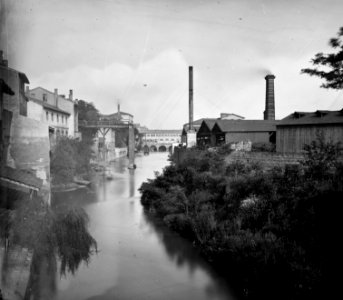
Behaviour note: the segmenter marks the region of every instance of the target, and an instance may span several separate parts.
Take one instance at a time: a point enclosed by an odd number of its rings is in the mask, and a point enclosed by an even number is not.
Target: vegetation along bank
[[[141,201],[147,212],[163,220],[166,225],[191,241],[195,246],[200,248],[204,256],[231,282],[242,297],[252,299],[298,299],[313,298],[328,294],[332,267],[335,263],[337,245],[340,200],[343,194],[343,164],[338,160],[339,154],[338,145],[323,142],[319,139],[306,147],[305,159],[298,165],[271,168],[267,170],[257,163],[247,164],[237,161],[225,165],[224,160],[226,152],[224,148],[213,151],[192,148],[185,150],[184,159],[180,162],[175,155],[170,158],[171,164],[165,168],[161,174],[156,173],[156,178],[143,183],[140,189],[142,196]]]

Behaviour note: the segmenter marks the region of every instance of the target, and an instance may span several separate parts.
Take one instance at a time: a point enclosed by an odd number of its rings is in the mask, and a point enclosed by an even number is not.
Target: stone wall
[[[50,203],[50,146],[48,125],[40,122],[36,120],[25,117],[19,115],[11,121],[10,138],[7,156],[7,165],[18,170],[34,171],[35,176],[43,181],[42,187],[39,193],[47,203]]]

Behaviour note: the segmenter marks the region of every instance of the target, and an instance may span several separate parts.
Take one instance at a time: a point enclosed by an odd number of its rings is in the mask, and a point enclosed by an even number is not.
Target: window
[[[47,102],[47,94],[44,93],[43,96],[43,101],[46,102]]]
[[[59,121],[59,114],[56,114],[57,118],[57,124]]]
[[[51,113],[51,120],[54,121],[54,113]]]
[[[48,118],[49,114],[47,110],[46,113],[46,119],[48,122],[49,116]]]

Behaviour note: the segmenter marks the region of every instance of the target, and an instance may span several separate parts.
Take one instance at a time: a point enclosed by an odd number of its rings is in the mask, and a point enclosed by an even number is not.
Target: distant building
[[[28,99],[25,95],[25,85],[30,82],[24,73],[8,67],[8,61],[4,60],[2,51],[0,51],[0,61],[1,103],[1,139],[2,145],[0,177],[0,186],[1,192],[9,190],[15,190],[31,197],[35,193],[42,197],[47,203],[50,203],[50,160],[49,153],[50,149],[49,136],[49,132],[47,124],[27,117],[28,106],[27,103]],[[6,199],[8,193],[3,193],[0,198],[8,204],[13,200],[11,199]]]
[[[181,142],[181,131],[179,130],[167,130],[160,129],[156,130],[148,130],[143,133],[142,140],[143,147],[147,146],[152,152],[156,151],[160,151],[162,152],[173,149],[172,148],[173,144],[180,144]]]
[[[308,144],[317,139],[317,134],[321,132],[325,140],[325,141],[340,142],[343,147],[343,109],[338,111],[318,110],[314,112],[295,112],[286,117],[279,122],[276,127],[277,129],[276,151],[283,153],[302,153],[305,145]]]
[[[245,117],[236,114],[230,113],[221,113],[219,118],[203,118],[193,121],[193,128],[197,134],[197,138],[198,140],[198,132],[203,122],[204,121],[213,123],[214,122],[218,120],[243,120],[244,118]],[[187,132],[189,125],[189,123],[187,123],[183,125],[183,128],[181,137],[182,143],[186,143],[187,136]],[[200,139],[205,139],[204,135],[200,138],[200,135],[199,137]],[[204,141],[200,142],[203,143]]]
[[[105,115],[107,114],[99,114],[99,120],[102,121],[107,121],[105,120],[111,121],[116,120],[120,122],[127,123],[133,123],[133,115],[122,111],[120,111],[120,106],[118,103],[118,110],[116,113]]]
[[[67,98],[63,95],[59,95],[57,89],[52,92],[41,87],[39,87],[29,90],[27,88],[26,95],[29,101],[28,106],[28,112],[30,117],[49,124],[50,135],[58,136],[62,135],[77,138],[81,136],[78,130],[78,111],[77,107],[78,103],[77,100],[73,100],[73,90],[69,90],[69,97]]]

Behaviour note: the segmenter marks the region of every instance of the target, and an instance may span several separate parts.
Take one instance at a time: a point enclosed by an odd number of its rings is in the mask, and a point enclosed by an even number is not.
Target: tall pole
[[[189,66],[189,130],[193,130],[193,67],[191,66]]]
[[[128,168],[131,169],[135,169],[134,159],[135,157],[135,143],[134,128],[133,124],[129,124],[129,139],[128,144],[129,164]]]

